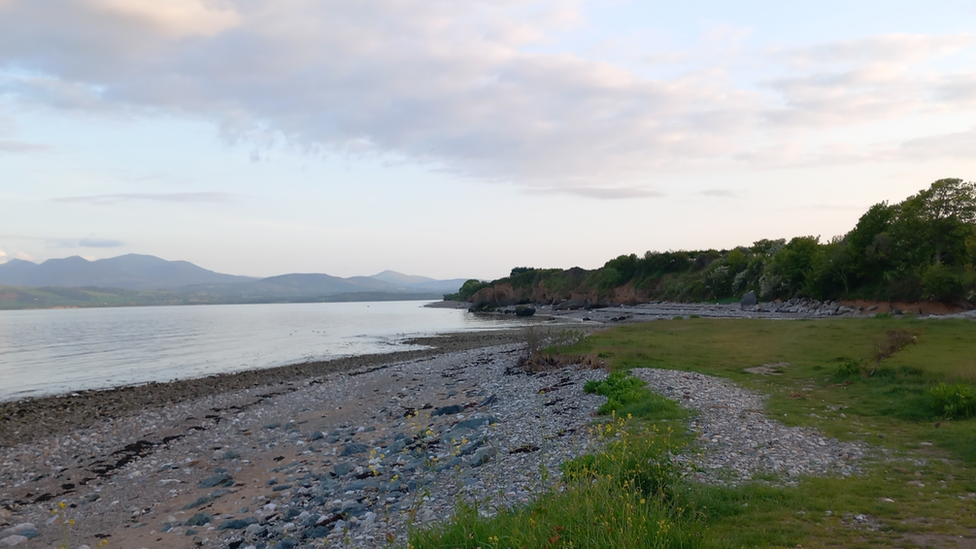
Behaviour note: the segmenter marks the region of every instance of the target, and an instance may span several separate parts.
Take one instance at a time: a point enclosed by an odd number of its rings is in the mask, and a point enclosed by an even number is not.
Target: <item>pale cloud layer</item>
[[[191,193],[131,193],[87,196],[62,197],[52,199],[53,202],[70,203],[81,203],[99,205],[105,205],[128,201],[170,202],[177,203],[222,203],[234,201],[235,196],[227,193],[217,192],[195,192]]]
[[[843,233],[873,201],[900,199],[940,177],[976,177],[976,8],[954,0],[921,7],[899,0],[848,4],[828,0],[813,7],[762,1],[733,6],[715,1],[682,4],[619,0],[91,0],[0,0],[0,178],[0,249],[41,257],[62,245],[192,259],[184,251],[196,245],[198,258],[219,251],[249,259],[223,269],[246,274],[272,274],[258,258],[306,256],[320,262],[293,269],[336,272],[329,261],[347,256],[365,265],[343,274],[410,268],[362,258],[445,261],[443,250],[469,250],[449,259],[504,270],[515,264],[573,265],[646,249],[748,244],[751,238]],[[517,216],[520,224],[467,231],[471,211]],[[553,225],[537,220],[553,211],[571,221],[543,246],[525,235],[545,234]],[[483,274],[465,269],[445,277]],[[79,235],[125,236],[117,241]]]
[[[635,196],[624,190],[648,187],[663,172],[810,163],[835,153],[830,146],[812,140],[784,157],[781,144],[801,142],[818,129],[858,128],[921,112],[973,113],[976,108],[976,72],[950,68],[932,70],[929,65],[948,58],[974,55],[975,34],[936,36],[893,34],[801,47],[742,52],[709,68],[666,78],[644,77],[620,66],[570,53],[537,53],[531,47],[548,44],[554,34],[585,26],[581,1],[557,1],[529,4],[513,1],[344,1],[283,0],[274,2],[175,0],[19,0],[7,2],[0,18],[0,66],[7,67],[0,88],[21,102],[89,111],[164,113],[212,118],[228,142],[250,141],[254,161],[282,135],[281,142],[318,153],[399,158],[478,179],[504,181],[543,191],[562,186],[567,193],[603,198]],[[751,85],[735,85],[729,71],[746,58],[776,65],[780,76],[761,78]],[[715,26],[702,38],[709,43],[738,43],[750,35],[749,29]]]

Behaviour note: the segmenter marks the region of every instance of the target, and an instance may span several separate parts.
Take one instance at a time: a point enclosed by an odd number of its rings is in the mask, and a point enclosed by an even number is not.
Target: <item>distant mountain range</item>
[[[261,279],[217,273],[184,261],[167,261],[151,255],[128,254],[114,258],[90,261],[80,257],[47,260],[41,264],[15,259],[0,265],[0,285],[49,290],[44,296],[72,296],[83,301],[82,295],[98,295],[89,299],[96,301],[105,294],[101,289],[112,289],[109,294],[118,298],[102,304],[110,305],[119,300],[132,304],[192,303],[230,303],[291,301],[326,301],[380,299],[437,298],[444,294],[457,292],[466,279],[437,280],[432,278],[408,275],[388,270],[373,276],[343,278],[322,274],[286,274]],[[23,291],[18,298],[13,288],[0,289],[0,305],[12,301],[49,302],[36,291]],[[65,292],[62,288],[75,288],[85,292]],[[78,305],[66,302],[61,305]]]
[[[216,284],[249,282],[256,279],[250,277],[227,275],[207,270],[185,261],[167,261],[151,255],[130,254],[112,258],[92,261],[76,256],[60,259],[51,259],[39,264],[28,261],[13,259],[0,266],[0,284],[29,287],[92,287],[146,290],[169,289],[192,284]]]

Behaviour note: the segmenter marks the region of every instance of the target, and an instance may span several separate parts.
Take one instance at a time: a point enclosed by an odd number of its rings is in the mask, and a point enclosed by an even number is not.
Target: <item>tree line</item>
[[[849,233],[823,242],[816,236],[803,236],[790,239],[765,239],[729,250],[674,251],[624,255],[609,260],[602,268],[591,271],[516,267],[508,277],[491,282],[468,280],[458,293],[444,297],[465,300],[483,287],[506,282],[517,288],[531,288],[541,285],[555,292],[580,291],[606,296],[621,286],[632,285],[639,298],[654,300],[689,301],[730,300],[753,290],[763,300],[809,297],[821,300],[856,299],[913,301],[936,300],[947,302],[976,301],[976,183],[954,178],[936,180],[931,186],[894,205],[884,202],[871,206]]]

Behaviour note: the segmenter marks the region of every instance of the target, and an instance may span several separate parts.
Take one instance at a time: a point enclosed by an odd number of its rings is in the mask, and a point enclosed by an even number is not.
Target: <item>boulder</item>
[[[750,291],[743,295],[740,301],[740,306],[744,308],[756,305],[758,303],[758,299],[757,295],[754,291]]]

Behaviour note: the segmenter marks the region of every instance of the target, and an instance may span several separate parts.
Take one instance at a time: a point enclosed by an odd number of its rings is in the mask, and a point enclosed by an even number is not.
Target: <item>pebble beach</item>
[[[530,375],[514,367],[525,346],[522,330],[455,334],[424,341],[431,349],[298,365],[264,371],[0,404],[0,547],[58,547],[67,540],[67,547],[261,548],[268,547],[384,547],[405,543],[408,529],[450,519],[458,496],[502,507],[527,503],[557,477],[559,463],[597,448],[589,430],[604,398],[583,393],[584,382],[607,375],[601,370],[572,367]],[[699,482],[732,484],[768,472],[789,480],[804,475],[855,475],[869,448],[836,441],[809,430],[787,427],[763,414],[763,398],[722,379],[684,372],[640,369],[633,372],[656,390],[694,411],[692,426],[697,442],[689,455],[677,457],[689,476]],[[579,328],[586,330],[601,326],[588,318]],[[617,310],[601,311],[609,325]]]

